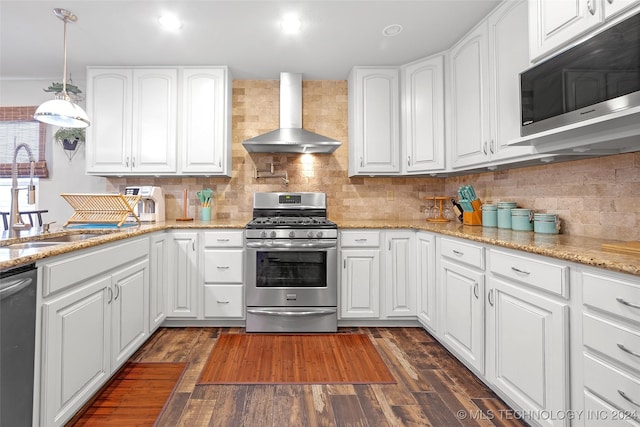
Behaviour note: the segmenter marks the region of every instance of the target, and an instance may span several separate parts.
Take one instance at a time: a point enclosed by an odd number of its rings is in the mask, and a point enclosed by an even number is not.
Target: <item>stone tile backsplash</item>
[[[258,191],[321,191],[327,193],[329,217],[338,220],[379,219],[397,219],[424,221],[425,196],[436,195],[456,196],[459,185],[472,184],[483,201],[516,201],[520,207],[534,208],[538,212],[558,213],[563,221],[562,233],[623,240],[640,240],[640,153],[634,153],[500,171],[480,173],[445,178],[423,177],[348,177],[347,81],[303,81],[303,128],[342,141],[343,145],[330,155],[296,155],[247,153],[241,144],[243,140],[277,128],[279,124],[279,80],[235,80],[233,84],[232,125],[232,178],[187,177],[183,178],[109,178],[107,191],[122,191],[126,185],[159,185],[165,189],[167,219],[175,219],[183,216],[183,188],[189,188],[188,216],[198,219],[200,215],[196,191],[208,187],[215,191],[212,217],[250,219],[253,194]],[[287,171],[290,183],[286,186],[281,179],[254,178],[255,170],[268,170],[273,162],[277,174]]]

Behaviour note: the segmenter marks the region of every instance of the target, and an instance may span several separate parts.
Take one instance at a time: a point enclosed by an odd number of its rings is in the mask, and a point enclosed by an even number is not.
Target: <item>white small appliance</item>
[[[163,188],[156,186],[133,186],[125,188],[125,195],[140,195],[141,197],[140,201],[133,209],[135,214],[137,215],[141,222],[158,222],[165,221],[165,202]],[[136,221],[131,215],[127,221]]]

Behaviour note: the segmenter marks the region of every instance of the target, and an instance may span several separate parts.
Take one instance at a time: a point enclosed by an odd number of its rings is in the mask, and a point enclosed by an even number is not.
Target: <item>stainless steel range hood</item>
[[[302,129],[302,75],[298,73],[290,73],[282,72],[280,78],[280,128],[241,142],[248,152],[271,153],[332,153],[340,146],[342,142]]]

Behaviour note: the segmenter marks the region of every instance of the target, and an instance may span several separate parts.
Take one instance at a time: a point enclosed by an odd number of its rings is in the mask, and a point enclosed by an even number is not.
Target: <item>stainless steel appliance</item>
[[[640,51],[638,47],[640,40],[640,13],[621,22],[548,60],[536,65],[520,74],[521,104],[521,135],[525,136],[577,122],[640,106]]]
[[[37,272],[34,263],[0,272],[0,426],[32,426],[34,384],[35,331],[36,323],[36,294]]]
[[[337,225],[326,218],[326,193],[254,193],[253,218],[246,226],[247,265],[246,270],[247,332],[337,332]]]
[[[134,212],[139,218],[141,222],[160,222],[165,221],[165,206],[164,193],[162,188],[157,186],[138,186],[134,187],[125,187],[125,195],[140,195],[141,197],[140,202],[133,208]],[[131,215],[131,220],[136,221]]]

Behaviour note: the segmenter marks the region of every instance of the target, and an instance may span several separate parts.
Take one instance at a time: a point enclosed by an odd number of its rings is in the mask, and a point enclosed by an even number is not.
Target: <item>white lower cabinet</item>
[[[484,375],[484,353],[485,349],[484,322],[484,273],[458,264],[445,259],[440,261],[440,280],[438,288],[441,314],[439,325],[439,334],[444,343],[473,370],[480,375]]]
[[[424,232],[417,232],[416,237],[417,248],[416,255],[416,276],[417,298],[418,303],[417,312],[418,321],[426,328],[433,333],[437,331],[436,287],[435,274],[435,235]]]
[[[162,323],[166,317],[167,309],[167,295],[168,275],[169,251],[168,234],[164,232],[160,232],[150,236],[150,252],[149,305],[149,315],[150,333],[154,332]]]
[[[204,299],[204,318],[230,318],[243,319],[245,315],[244,292],[244,266],[243,231],[239,230],[232,231],[208,231],[203,233],[204,248],[203,253]]]
[[[149,262],[148,258],[149,242],[146,238],[94,250],[88,250],[78,255],[58,257],[39,266],[39,276],[44,297],[41,310],[42,318],[39,385],[40,395],[39,426],[63,426],[83,405],[134,352],[149,336],[148,301]]]
[[[381,271],[380,260],[380,231],[340,231],[341,271],[340,276],[340,315],[341,319],[354,318],[378,319],[380,315],[380,275]]]
[[[417,300],[415,254],[415,231],[394,231],[385,233],[386,250],[385,255],[385,317],[405,317],[410,316],[415,317],[417,313]]]
[[[490,276],[488,282],[487,341],[487,379],[511,401],[528,414],[541,414],[540,424],[550,426],[563,426],[569,421],[562,417],[542,417],[543,413],[556,414],[565,414],[569,407],[568,368],[568,305],[545,296],[503,279]]]
[[[200,281],[198,254],[198,232],[173,232],[169,234],[169,252],[170,256],[169,271],[168,296],[168,302],[167,317],[193,318],[197,318],[199,314],[198,307],[198,288]]]
[[[585,411],[593,408],[600,412],[592,412],[593,416],[586,420],[585,425],[605,425],[604,422],[617,425],[639,425],[640,415],[640,283],[639,277],[609,272],[603,272],[593,269],[585,269],[580,276],[581,281],[583,310],[582,314],[583,346],[582,350],[583,370],[581,374],[584,387],[583,394]]]

